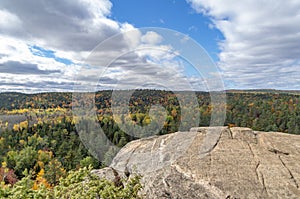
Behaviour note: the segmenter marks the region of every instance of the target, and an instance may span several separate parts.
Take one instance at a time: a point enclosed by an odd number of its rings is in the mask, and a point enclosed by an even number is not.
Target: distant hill
[[[300,95],[300,90],[284,90],[268,89],[252,89],[248,90],[230,89],[231,90],[226,90],[226,93],[264,93],[281,94],[293,94]]]

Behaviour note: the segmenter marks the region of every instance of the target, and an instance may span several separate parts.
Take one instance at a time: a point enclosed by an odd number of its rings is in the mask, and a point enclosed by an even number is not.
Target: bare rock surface
[[[193,128],[188,132],[179,132],[172,134],[147,138],[134,141],[127,144],[117,155],[114,159],[110,167],[115,169],[122,176],[126,173],[137,173],[143,176],[142,181],[144,188],[141,194],[144,198],[183,198],[187,199],[192,198],[284,198],[300,198],[300,136],[274,132],[256,132],[248,128],[206,127],[201,127],[197,128]],[[111,179],[113,176],[111,169],[105,168],[94,173],[101,173],[101,178],[107,174]]]

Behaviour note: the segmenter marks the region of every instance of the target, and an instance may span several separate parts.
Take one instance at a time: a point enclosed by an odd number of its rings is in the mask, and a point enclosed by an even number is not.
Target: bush
[[[2,185],[0,191],[0,198],[17,199],[75,199],[81,198],[90,199],[100,198],[113,199],[130,199],[139,198],[138,193],[142,187],[140,183],[140,176],[136,176],[129,179],[122,179],[125,185],[117,187],[114,183],[109,181],[105,179],[100,179],[96,176],[91,173],[91,167],[85,167],[75,171],[70,171],[66,178],[61,178],[58,185],[52,188],[46,188],[46,185],[40,184],[37,190],[33,190],[34,181],[28,176],[24,177],[13,186]]]

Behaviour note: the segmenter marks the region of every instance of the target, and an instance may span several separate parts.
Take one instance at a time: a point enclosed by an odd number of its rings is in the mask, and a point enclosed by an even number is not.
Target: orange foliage
[[[39,173],[37,175],[36,179],[32,188],[34,190],[38,190],[39,186],[43,185],[48,188],[51,188],[51,186],[43,176],[44,176],[44,169],[41,169]]]

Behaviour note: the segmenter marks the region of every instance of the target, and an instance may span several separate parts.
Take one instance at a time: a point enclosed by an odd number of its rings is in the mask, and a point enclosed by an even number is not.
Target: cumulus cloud
[[[216,72],[208,59],[205,59],[205,55],[200,52],[202,49],[190,40],[176,32],[160,29],[149,28],[147,29],[133,29],[111,38],[105,41],[95,48],[87,60],[88,65],[82,68],[78,74],[78,81],[82,83],[77,84],[77,90],[82,90],[95,91],[97,86],[101,88],[120,89],[152,88],[170,90],[207,90],[203,83],[199,83],[195,82],[196,78],[203,82],[208,75],[199,78],[200,74],[193,73],[196,77],[191,78],[187,76],[187,71],[192,63],[200,65],[204,63],[199,72],[208,73],[210,70]],[[127,48],[110,48],[117,41],[121,41],[123,37],[128,43]],[[186,42],[184,44],[177,42],[185,38]],[[218,84],[218,88],[214,87],[213,89],[222,89],[222,85]],[[194,50],[194,54],[189,53]]]
[[[155,32],[151,31],[147,32],[145,35],[141,36],[143,37],[141,38],[142,42],[149,44],[153,44],[153,45],[161,43],[161,42],[163,39],[160,35]]]
[[[9,62],[1,63],[0,64],[0,73],[4,73],[19,74],[45,74],[56,73],[61,72],[58,70],[53,71],[49,70],[42,70],[38,68],[38,65],[34,64],[27,63],[27,64],[22,63],[15,61],[7,61]]]
[[[208,1],[202,0],[187,0],[196,11],[210,17],[214,27],[220,30],[224,36],[224,40],[219,43],[221,51],[219,55],[219,66],[224,73],[226,80],[231,83],[231,87],[238,88],[267,88],[290,89],[300,89],[300,67],[299,63],[300,57],[300,25],[300,1],[288,1],[280,0],[276,1],[266,0],[225,1],[215,0]]]
[[[24,74],[24,72],[22,73],[0,73],[0,91],[3,92],[10,92],[10,91],[27,93],[38,92],[45,92],[64,91],[68,91],[72,90],[74,83],[74,82],[69,79],[68,79],[63,76],[56,73],[45,74],[37,73]]]
[[[87,59],[88,66],[82,69],[78,74],[78,81],[87,81],[89,82],[84,89],[93,91],[99,82],[98,87],[104,87],[112,89],[125,89],[148,88],[181,89],[187,87],[182,87],[183,81],[178,81],[178,79],[185,79],[181,70],[182,64],[177,60],[175,60],[174,49],[170,46],[160,43],[163,39],[163,37],[157,33],[151,30],[145,30],[133,29],[116,36],[100,44]],[[115,41],[120,41],[123,37],[129,43],[126,49],[119,48],[111,49]],[[77,88],[82,89],[81,84]]]
[[[15,1],[0,1],[1,13],[6,13],[6,18],[10,21],[18,21],[21,25],[17,26],[14,34],[10,31],[11,27],[9,26],[4,26],[1,31],[3,34],[7,33],[11,36],[13,36],[42,44],[46,48],[53,48],[68,51],[90,51],[96,44],[110,36],[119,32],[119,23],[108,18],[112,4],[107,0],[63,0],[65,1],[57,0],[50,1],[42,0],[43,1],[28,0],[25,2],[21,0],[17,0]]]
[[[0,79],[1,91],[8,91],[23,90],[27,92],[44,90],[48,92],[52,85],[54,91],[58,87],[63,90],[63,85],[66,85],[65,89],[73,90],[68,83],[74,80],[74,76],[83,63],[84,58],[88,55],[95,46],[104,40],[113,35],[121,32],[125,25],[111,19],[109,17],[112,4],[109,0],[59,0],[49,1],[43,0],[39,1],[29,0],[25,2],[20,0],[14,1],[0,1],[0,15],[1,19],[0,26],[0,75],[3,77]],[[113,49],[118,48],[123,48],[127,45],[125,41],[115,41],[114,45],[109,47]],[[38,80],[34,84],[30,81],[33,79]],[[6,80],[8,75],[11,79],[10,81]],[[106,52],[109,53],[109,48]],[[67,81],[67,84],[62,83]],[[23,86],[18,85],[23,83]]]
[[[108,0],[55,0],[51,1],[43,0],[38,1],[32,0],[23,1],[19,0],[0,2],[0,17],[5,20],[0,21],[0,91],[18,91],[29,92],[73,90],[71,85],[78,85],[79,91],[95,86],[101,89],[113,88],[118,85],[120,89],[137,87],[166,88],[178,90],[191,90],[190,83],[196,81],[186,77],[184,65],[178,58],[180,53],[175,49],[188,50],[179,45],[186,44],[189,40],[185,37],[180,37],[175,35],[163,35],[153,29],[142,31],[127,23],[121,23],[110,18],[112,3]],[[176,49],[170,43],[177,45]],[[178,43],[173,41],[185,41]],[[107,42],[114,34],[115,36]],[[119,34],[125,32],[129,34]],[[196,56],[200,59],[198,53]],[[94,49],[99,44],[101,45]]]
[[[0,52],[2,53],[0,57],[0,63],[1,67],[0,70],[2,73],[7,72],[14,73],[12,72],[22,71],[27,73],[25,74],[30,74],[31,71],[34,74],[44,74],[48,74],[53,73],[53,71],[62,73],[69,68],[66,64],[56,61],[55,57],[39,56],[37,52],[32,52],[32,47],[23,40],[18,39],[0,35]],[[0,81],[1,83],[1,78]]]
[[[22,25],[22,23],[20,19],[15,15],[5,10],[0,10],[0,19],[1,17],[0,26],[0,32],[4,33],[3,32],[5,31],[14,34],[16,34],[18,30],[19,30]]]

